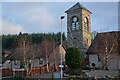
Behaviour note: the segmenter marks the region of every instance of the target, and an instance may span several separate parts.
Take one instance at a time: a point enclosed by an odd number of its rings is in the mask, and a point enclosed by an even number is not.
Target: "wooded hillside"
[[[23,35],[20,31],[19,35],[1,35],[0,37],[2,37],[2,47],[3,49],[7,49],[16,48],[18,45],[18,41],[20,38],[20,36],[27,36],[27,42],[28,40],[31,45],[36,44],[41,44],[44,39],[46,39],[50,41],[51,42],[60,42],[61,37],[61,33],[59,31],[57,34],[53,33],[32,33],[34,34],[23,33]],[[64,41],[66,38],[64,32],[62,35]]]

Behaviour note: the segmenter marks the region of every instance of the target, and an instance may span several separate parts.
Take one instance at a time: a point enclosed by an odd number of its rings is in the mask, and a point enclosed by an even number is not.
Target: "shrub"
[[[102,68],[96,67],[93,68],[96,70],[102,70]]]
[[[68,48],[65,55],[65,59],[67,66],[71,68],[71,69],[79,67],[81,67],[81,61],[82,63],[81,57],[81,53],[79,49],[80,48],[75,47],[72,47]]]
[[[84,66],[83,65],[82,70],[91,70],[93,68],[90,67]]]
[[[70,76],[69,79],[72,80],[70,79],[74,80],[77,80],[77,77],[75,76]]]

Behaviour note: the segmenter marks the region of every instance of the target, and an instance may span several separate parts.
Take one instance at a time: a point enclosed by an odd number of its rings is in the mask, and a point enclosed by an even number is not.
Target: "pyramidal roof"
[[[90,11],[81,4],[78,2],[76,4],[66,11],[65,10],[66,13],[73,10],[82,9],[86,10],[91,13]]]

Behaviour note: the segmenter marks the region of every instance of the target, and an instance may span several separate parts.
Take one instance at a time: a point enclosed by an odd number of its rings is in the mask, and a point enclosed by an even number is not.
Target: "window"
[[[84,19],[84,30],[87,31],[89,30],[88,25],[88,20],[86,16]]]
[[[31,67],[32,60],[30,58],[29,61],[29,67]]]
[[[16,60],[15,59],[14,64],[17,65],[18,61]]]
[[[76,30],[79,30],[79,22],[76,22]]]
[[[42,65],[43,65],[43,59],[41,57],[39,60],[39,64]]]
[[[76,16],[72,18],[72,25],[71,23],[72,27],[72,31],[79,30],[79,21],[77,17]]]
[[[86,42],[89,43],[89,41],[90,40],[86,39]]]
[[[75,30],[75,23],[72,23],[72,30]]]
[[[100,55],[98,55],[98,63],[100,60]]]
[[[90,64],[93,66],[91,67],[95,67],[95,63]]]

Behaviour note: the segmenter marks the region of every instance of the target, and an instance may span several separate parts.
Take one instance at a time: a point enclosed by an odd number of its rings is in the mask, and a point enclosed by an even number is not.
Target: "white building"
[[[26,66],[30,66],[32,65],[34,67],[39,67],[49,64],[50,66],[57,65],[61,63],[61,44],[59,43],[50,43],[46,45],[45,44],[35,45],[31,45],[29,49],[28,47],[25,51],[25,55],[24,53],[24,49],[22,48],[20,49],[19,47],[17,50],[17,48],[13,50],[11,50],[11,54],[9,55],[8,56],[7,61],[6,59],[3,63],[3,67],[9,68],[10,69],[19,68],[23,68],[24,61],[24,57],[25,57],[25,61],[26,61],[28,65]],[[62,45],[62,59],[64,63],[65,61],[65,57],[66,49],[64,45]]]
[[[120,46],[119,48],[120,44],[120,36],[119,38],[120,31],[114,31],[112,32],[98,33],[94,40],[93,41],[91,45],[87,51],[87,53],[89,56],[90,67],[94,67],[93,66],[97,67],[106,68],[106,67],[111,70],[119,70],[120,68]]]

